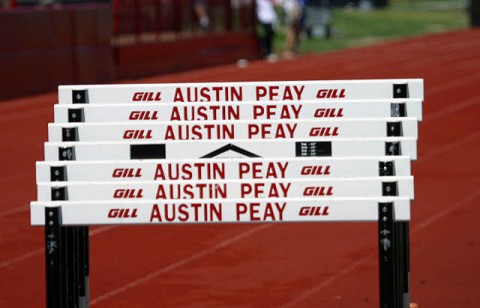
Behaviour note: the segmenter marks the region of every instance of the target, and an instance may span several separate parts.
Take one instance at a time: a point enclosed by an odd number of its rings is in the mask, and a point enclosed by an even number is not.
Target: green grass
[[[309,38],[305,37],[302,41],[300,48],[300,53],[322,52],[352,47],[369,45],[384,42],[390,40],[427,34],[451,31],[468,27],[468,18],[463,2],[456,1],[392,0],[387,8],[365,11],[349,8],[350,9],[340,8],[332,9],[331,14],[332,35],[331,39],[321,38]],[[275,43],[275,50],[282,51],[285,37],[283,31],[278,31]]]

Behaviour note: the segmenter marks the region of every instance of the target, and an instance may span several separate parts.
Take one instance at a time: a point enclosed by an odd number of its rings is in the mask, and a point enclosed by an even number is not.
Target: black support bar
[[[380,295],[380,308],[396,308],[395,303],[395,289],[397,288],[395,278],[394,253],[392,243],[394,239],[393,212],[394,210],[393,203],[379,203],[379,221],[378,225],[379,245],[379,273]]]
[[[62,272],[62,257],[61,259],[63,248],[62,243],[61,224],[62,226],[61,215],[61,206],[56,207],[49,207],[45,208],[45,234],[46,278],[46,307],[51,308],[56,308],[65,307],[62,302],[63,295],[62,292],[63,279]]]
[[[78,227],[79,231],[78,236],[79,234],[79,307],[84,308],[89,307],[89,230],[87,226]]]
[[[409,222],[395,221],[395,211],[393,203],[379,203],[379,221],[378,225],[379,247],[379,272],[380,294],[380,308],[408,308],[410,303],[409,279],[410,267],[409,244]]]

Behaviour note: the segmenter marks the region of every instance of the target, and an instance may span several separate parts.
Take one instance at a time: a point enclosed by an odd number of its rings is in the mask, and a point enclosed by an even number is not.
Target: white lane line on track
[[[44,248],[40,248],[21,255],[12,259],[0,262],[0,269],[10,266],[14,264],[25,260],[35,256],[45,251]]]
[[[31,208],[27,205],[20,205],[0,212],[0,219],[8,216],[13,215],[24,212],[29,210]]]
[[[480,98],[479,96],[475,96],[463,101],[459,103],[455,103],[451,105],[441,109],[433,111],[428,114],[424,116],[424,121],[433,121],[450,114],[461,110],[462,109],[466,108],[480,104]]]
[[[287,308],[294,307],[318,292],[350,274],[352,272],[360,266],[368,262],[377,257],[377,253],[372,253],[358,260],[336,274],[330,277],[309,289],[304,292],[290,301],[280,306],[283,308]],[[417,225],[412,229],[411,234],[413,235],[433,224],[453,211],[471,202],[480,197],[480,191],[474,191],[474,192],[434,215],[428,219]]]
[[[30,177],[34,171],[30,172],[18,173],[12,175],[8,174],[9,175],[0,176],[0,185],[2,185],[15,181],[22,181],[24,182],[26,177]]]
[[[21,255],[12,259],[0,262],[0,269],[10,266],[27,259],[31,257],[33,257],[45,251],[46,250],[42,247]],[[90,237],[110,230],[119,227],[115,225],[116,226],[109,226],[99,227],[89,232]]]
[[[36,109],[32,109],[27,111],[25,111],[18,113],[4,114],[0,116],[0,123],[10,122],[14,121],[23,120],[30,118],[36,118],[41,115],[43,116],[49,114],[53,117],[54,112],[52,106],[44,106]]]
[[[27,107],[30,109],[39,107],[43,109],[47,103],[51,107],[52,102],[46,102],[45,100],[49,99],[50,97],[53,98],[53,101],[57,100],[57,94],[53,94],[51,95],[45,95],[37,97],[33,99],[35,97],[29,97],[26,99],[22,99],[16,100],[16,99],[0,102],[0,114],[5,113],[14,113],[12,112],[23,111],[20,109]]]
[[[202,258],[232,244],[272,226],[272,224],[264,224],[250,229],[237,235],[224,240],[208,248],[202,250],[190,256],[168,265],[124,285],[111,291],[91,300],[90,305],[95,305],[101,302],[148,281],[162,274],[172,271],[184,265]]]
[[[426,90],[425,94],[425,97],[428,98],[446,91],[450,91],[455,89],[466,85],[471,85],[473,88],[476,84],[475,80],[480,79],[480,73],[475,73],[477,74],[471,74],[464,76],[466,77],[457,78],[453,80],[449,80],[448,83],[435,85],[428,88],[428,93]]]
[[[417,165],[421,162],[426,161],[434,157],[448,152],[458,147],[471,142],[479,138],[480,136],[480,131],[477,131],[477,132],[467,135],[460,139],[458,139],[452,142],[445,143],[444,145],[436,147],[422,155],[419,155],[418,159],[416,163]]]

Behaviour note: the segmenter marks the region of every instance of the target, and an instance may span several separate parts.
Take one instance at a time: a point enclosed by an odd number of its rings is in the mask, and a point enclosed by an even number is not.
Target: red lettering
[[[137,178],[141,177],[141,168],[136,168],[138,169],[132,168],[115,168],[112,174],[113,179],[114,178],[130,178],[134,177]]]
[[[123,139],[152,139],[152,130],[126,130],[123,135]]]
[[[316,127],[312,128],[309,134],[309,136],[316,137],[332,137],[337,136],[339,135],[338,128],[338,127]]]
[[[320,108],[316,110],[314,114],[314,117],[319,118],[326,118],[343,117],[343,108]]]
[[[323,165],[320,165],[316,166],[304,166],[301,171],[301,175],[330,175],[330,165],[322,166]]]
[[[319,186],[317,187],[306,187],[304,190],[303,195],[306,196],[332,196],[333,194],[333,187],[331,186],[326,187],[324,186]]]
[[[108,214],[108,218],[134,218],[138,217],[136,208],[132,209],[127,208],[122,209],[114,208],[115,209],[111,209]],[[129,211],[132,210],[131,212]]]
[[[143,198],[143,189],[116,189],[113,195],[113,198],[118,199],[128,199]]]
[[[263,86],[257,86],[256,89],[256,101],[263,99],[272,100],[295,100],[293,99],[300,100],[304,89],[304,86],[286,86],[282,89],[278,86],[269,86],[268,88]]]
[[[114,218],[118,217],[118,212],[119,214],[120,209],[111,209],[108,214],[108,218]]]
[[[135,92],[132,98],[132,101],[161,101],[161,92]]]
[[[158,112],[156,111],[132,111],[129,116],[129,120],[158,120]]]
[[[321,99],[327,99],[344,98],[346,97],[345,93],[345,89],[319,89],[317,93],[316,98]]]
[[[325,207],[319,206],[304,206],[306,207],[301,207],[299,211],[299,216],[328,216],[329,214],[329,206],[323,206]]]
[[[265,97],[267,93],[267,91],[266,87],[260,86],[258,87],[256,87],[256,99],[257,101],[260,100],[260,99]]]
[[[141,101],[141,100],[143,96],[143,92],[138,92],[134,93],[132,100],[135,101]]]

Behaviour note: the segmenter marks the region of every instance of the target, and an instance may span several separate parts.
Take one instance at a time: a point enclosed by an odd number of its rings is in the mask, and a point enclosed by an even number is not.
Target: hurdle
[[[179,122],[175,123],[167,122],[145,123],[94,123],[60,124],[52,123],[48,125],[49,135],[49,141],[56,142],[77,141],[81,140],[87,142],[106,141],[141,140],[157,140],[164,141],[187,140],[221,140],[242,139],[247,140],[262,139],[324,139],[337,137],[348,138],[361,138],[366,135],[374,138],[403,136],[413,138],[418,138],[417,123],[416,118],[403,118],[394,122],[389,119],[323,120],[322,125],[318,125],[318,120],[295,121],[287,120],[272,120],[249,122],[251,121],[205,121],[190,123]]]
[[[385,100],[395,99],[400,100],[408,98],[423,100],[423,79],[396,79],[380,80],[343,80],[321,81],[285,81],[261,82],[211,83],[177,84],[179,83],[121,85],[59,86],[58,104],[118,104],[142,102],[158,103],[169,102],[178,103],[195,102],[199,103],[222,102],[227,103],[249,101],[259,102],[264,101],[294,101],[298,102],[306,100],[325,101],[336,100],[372,100],[376,99]]]
[[[414,179],[411,173],[411,162],[417,159],[418,124],[422,121],[423,79],[386,79],[373,80],[200,83],[59,86],[58,101],[54,108],[54,123],[48,124],[48,140],[45,144],[45,159],[36,163],[37,200],[31,202],[31,225],[45,227],[46,275],[47,307],[89,307],[89,225],[124,225],[171,224],[373,222],[378,223],[379,281],[379,300],[381,308],[406,308],[410,303],[409,223],[411,216],[411,203],[414,198]]]
[[[422,100],[405,98],[400,100],[396,99],[386,100],[373,99],[369,100],[350,100],[346,103],[337,99],[327,101],[309,100],[291,102],[277,101],[267,101],[255,102],[245,101],[226,104],[219,102],[199,103],[169,103],[155,104],[144,102],[138,102],[126,104],[55,104],[54,109],[54,123],[74,123],[83,122],[94,123],[117,122],[176,121],[196,121],[219,120],[227,121],[240,120],[240,114],[243,119],[264,120],[274,120],[297,119],[310,120],[380,118],[396,118],[411,117],[422,121]]]
[[[192,161],[159,159],[136,161],[126,161],[122,160],[116,161],[44,161],[36,163],[36,183],[65,181],[74,182],[83,182],[87,181],[100,182],[116,181],[121,182],[135,180],[136,182],[162,180],[219,180],[228,178],[240,180],[244,179],[309,178],[366,177],[393,176],[407,176],[411,174],[410,158],[405,156],[381,156],[379,157],[365,157],[343,158],[319,157],[313,161],[307,157],[299,157],[294,160],[280,159],[252,158],[248,160],[232,158],[228,160],[216,161],[209,159],[197,159]]]

